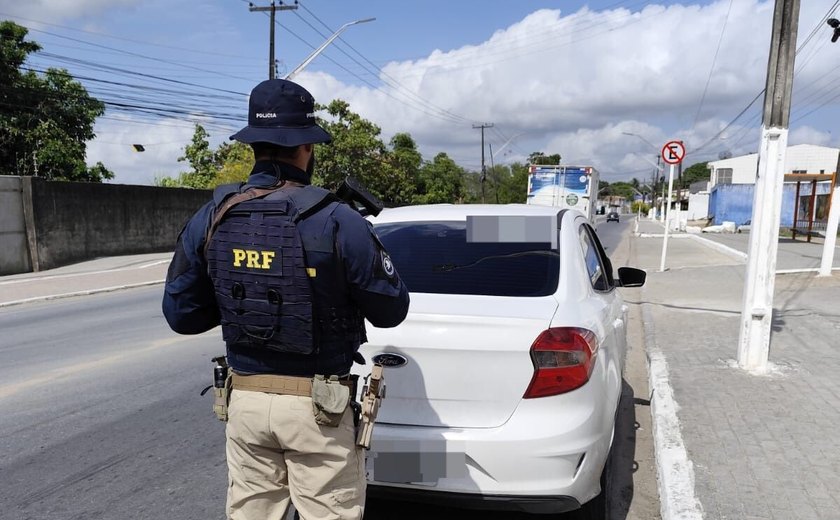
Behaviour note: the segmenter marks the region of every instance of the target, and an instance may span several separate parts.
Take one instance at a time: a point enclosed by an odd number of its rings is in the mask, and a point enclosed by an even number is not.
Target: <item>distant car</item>
[[[619,216],[618,212],[614,211],[611,211],[607,216],[606,221],[609,222],[614,220],[615,222],[619,222]]]
[[[745,232],[748,233],[750,232],[751,224],[751,220],[746,220],[745,222],[737,227],[737,233],[741,233]]]
[[[583,508],[588,518],[603,518],[607,460],[613,442],[627,343],[627,309],[616,287],[643,285],[645,271],[621,267],[615,280],[612,266],[590,222],[578,211],[535,205],[425,205],[388,209],[370,220],[411,294],[411,307],[405,322],[392,329],[367,328],[368,341],[359,351],[367,359],[385,366],[386,397],[382,402],[367,459],[368,497],[453,505],[461,507],[552,514]],[[496,239],[478,236],[481,225],[496,235]],[[353,365],[355,374],[366,375],[367,367]]]

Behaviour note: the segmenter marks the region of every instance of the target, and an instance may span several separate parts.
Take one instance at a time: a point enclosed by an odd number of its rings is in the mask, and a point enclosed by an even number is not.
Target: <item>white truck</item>
[[[528,188],[526,203],[531,204],[572,208],[584,213],[594,227],[596,224],[596,210],[599,181],[599,172],[592,166],[536,165],[529,165]]]

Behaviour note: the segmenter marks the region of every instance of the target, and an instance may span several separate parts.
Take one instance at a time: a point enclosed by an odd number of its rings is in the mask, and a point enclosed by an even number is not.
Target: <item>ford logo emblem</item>
[[[404,356],[398,354],[392,353],[382,353],[376,355],[372,357],[372,361],[385,367],[398,367],[406,365],[408,361]]]

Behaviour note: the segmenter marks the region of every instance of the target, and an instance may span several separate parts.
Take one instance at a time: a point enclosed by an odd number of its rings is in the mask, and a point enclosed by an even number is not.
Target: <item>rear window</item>
[[[375,225],[377,234],[386,248],[409,291],[420,293],[457,294],[505,296],[545,296],[556,292],[559,276],[559,253],[548,243],[468,243],[466,239],[466,222],[413,222]]]

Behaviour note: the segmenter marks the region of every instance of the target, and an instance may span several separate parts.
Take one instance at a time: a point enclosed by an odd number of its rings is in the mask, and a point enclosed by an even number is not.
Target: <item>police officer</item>
[[[372,227],[355,209],[324,190],[310,185],[314,164],[314,143],[331,143],[331,136],[315,122],[313,97],[302,86],[279,78],[262,82],[250,93],[248,125],[230,138],[252,145],[256,162],[246,184],[216,188],[213,200],[197,211],[182,231],[168,272],[162,309],[171,329],[182,334],[199,334],[221,324],[233,380],[226,429],[226,451],[229,473],[227,515],[231,520],[283,519],[291,500],[303,519],[362,518],[365,498],[364,450],[355,445],[354,413],[347,403],[348,374],[360,344],[365,342],[364,318],[377,327],[395,327],[405,318],[409,304],[408,292]]]

